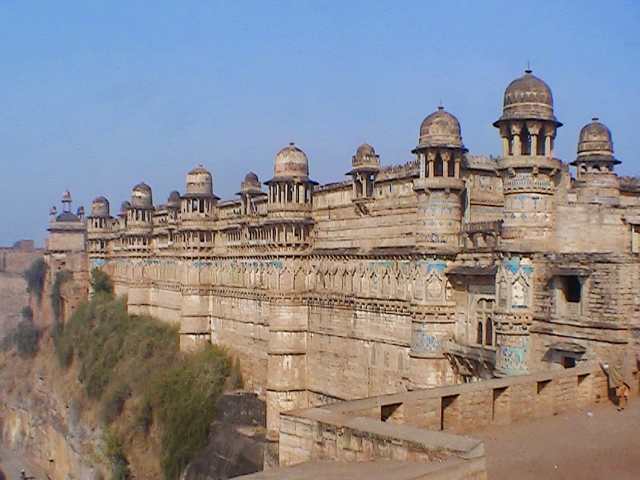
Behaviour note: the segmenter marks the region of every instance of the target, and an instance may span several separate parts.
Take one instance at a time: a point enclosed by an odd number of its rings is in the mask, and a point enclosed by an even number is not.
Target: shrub
[[[83,384],[86,394],[99,402],[103,419],[109,424],[119,418],[132,422],[131,427],[147,433],[152,425],[157,426],[160,436],[161,462],[165,479],[176,480],[184,468],[197,452],[207,444],[210,424],[213,419],[216,400],[229,380],[232,364],[225,350],[210,346],[196,353],[182,354],[179,350],[178,328],[145,316],[132,316],[127,313],[125,300],[100,291],[87,303],[81,305],[64,325],[58,325],[53,339],[60,364],[65,367],[74,362],[78,363],[78,378]],[[120,415],[131,397],[135,408],[133,416]],[[127,473],[126,463],[116,462]]]
[[[131,390],[128,384],[124,383],[118,384],[107,393],[102,405],[102,411],[101,413],[102,419],[106,424],[110,424],[120,416],[124,408],[125,403],[131,394]]]
[[[103,439],[105,454],[111,465],[111,480],[128,480],[131,476],[128,461],[125,454],[122,442],[118,436],[112,430],[107,430]]]
[[[18,324],[13,335],[14,343],[19,354],[24,357],[33,357],[38,351],[40,333],[39,329],[35,326],[31,320],[21,320]]]
[[[107,273],[96,267],[92,270],[91,275],[91,285],[94,293],[103,293],[107,294],[112,295],[114,291],[113,283],[112,283],[111,279]]]
[[[44,288],[47,266],[43,258],[39,258],[34,260],[30,267],[23,273],[23,275],[27,283],[27,291],[35,296],[40,301],[41,301]]]
[[[54,320],[56,324],[61,322],[62,316],[62,304],[61,289],[63,284],[72,278],[72,273],[67,270],[61,270],[56,273],[53,285],[51,291],[50,296],[51,304],[54,315]]]
[[[20,313],[23,320],[33,321],[33,311],[31,307],[27,305],[22,308]]]
[[[242,389],[244,385],[243,377],[241,371],[239,358],[237,356],[233,363],[230,374],[228,380],[228,387],[233,390]]]
[[[223,389],[224,384],[230,372],[231,363],[225,351],[209,345],[200,352],[186,356],[176,365],[157,377],[151,389],[151,403],[162,425],[161,443],[162,453],[161,463],[166,480],[177,479],[197,451],[207,444],[210,425],[214,418],[216,401]]]

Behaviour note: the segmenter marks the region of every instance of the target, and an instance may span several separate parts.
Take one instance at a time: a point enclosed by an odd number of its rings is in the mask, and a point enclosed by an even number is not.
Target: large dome
[[[93,200],[91,210],[91,215],[94,217],[108,217],[110,214],[110,208],[108,200],[103,196],[99,196]]]
[[[611,133],[607,126],[600,122],[598,118],[594,117],[591,122],[583,127],[580,132],[577,152],[578,156],[587,155],[600,155],[609,156],[613,155],[613,145]]]
[[[153,208],[152,195],[152,191],[150,187],[143,182],[142,182],[133,187],[132,191],[131,202],[131,207],[136,208],[148,209]]]
[[[554,115],[553,108],[553,97],[550,87],[541,79],[532,74],[532,70],[526,70],[524,75],[512,81],[506,89],[504,95],[502,120],[515,119],[532,119],[557,121]]]
[[[201,165],[198,165],[187,174],[186,179],[186,195],[199,196],[213,196],[213,179],[211,173]]]
[[[419,147],[437,147],[464,148],[462,140],[460,123],[455,116],[445,110],[441,105],[437,110],[425,118],[420,126]]]
[[[287,146],[282,149],[276,154],[274,168],[274,177],[294,177],[307,178],[309,174],[308,158],[305,153],[292,142]]]

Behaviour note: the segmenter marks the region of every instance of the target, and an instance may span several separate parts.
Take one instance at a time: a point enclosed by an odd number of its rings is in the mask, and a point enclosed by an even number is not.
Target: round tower
[[[619,204],[620,189],[618,176],[614,172],[615,165],[622,163],[614,157],[614,152],[611,132],[607,126],[600,122],[598,118],[594,117],[591,122],[583,127],[580,131],[576,159],[570,164],[576,167],[576,189],[579,202],[588,203],[598,203],[612,205]]]
[[[556,187],[556,177],[562,168],[562,162],[554,158],[553,151],[557,128],[562,125],[555,117],[553,109],[553,98],[551,90],[545,82],[532,74],[532,70],[526,70],[524,75],[511,82],[505,90],[502,115],[493,125],[499,130],[503,146],[503,153],[497,167],[503,178],[504,200],[504,220],[502,234],[503,246],[508,249],[513,246],[517,249],[534,250],[542,247],[551,237],[553,225],[553,200]]]
[[[460,124],[456,117],[440,106],[436,111],[425,118],[420,127],[419,142],[412,152],[416,154],[420,167],[420,177],[414,181],[414,189],[418,195],[418,209],[419,227],[417,241],[419,245],[431,250],[452,251],[458,250],[462,218],[462,208],[461,193],[464,188],[464,181],[461,177],[461,168],[463,156],[467,150],[463,144]]]
[[[110,207],[109,202],[104,196],[99,196],[93,200],[91,207],[90,215],[87,220],[87,235],[88,249],[90,258],[103,258],[107,250],[107,245],[111,235],[111,231],[112,219],[110,215]]]
[[[217,200],[219,199],[213,192],[213,178],[211,173],[200,164],[186,174],[186,192],[180,199],[180,240],[184,248],[194,251],[200,251],[213,248],[215,241],[215,233],[211,227],[211,222],[215,221]]]

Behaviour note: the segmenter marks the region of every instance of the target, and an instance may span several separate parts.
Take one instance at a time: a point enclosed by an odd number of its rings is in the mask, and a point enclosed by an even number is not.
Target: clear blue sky
[[[291,140],[308,152],[313,179],[323,182],[341,180],[356,146],[365,141],[374,145],[385,164],[409,161],[421,120],[442,103],[461,120],[464,141],[472,153],[499,153],[500,139],[491,124],[499,115],[504,88],[530,61],[535,73],[552,86],[558,117],[564,123],[557,140],[559,158],[573,160],[579,128],[596,114],[613,130],[616,151],[624,174],[640,174],[638,119],[640,112],[640,1],[401,1],[131,1],[48,1],[0,0],[0,191],[3,207],[0,216],[0,245],[22,238],[44,239],[49,206],[58,204],[62,191],[69,187],[76,201],[88,208],[93,197],[106,194],[115,212],[134,184],[142,180],[152,185],[155,203],[163,203],[171,189],[184,190],[184,174],[199,162],[213,171],[215,193],[224,198],[231,198],[247,170],[255,170],[263,181],[271,176],[274,153]]]

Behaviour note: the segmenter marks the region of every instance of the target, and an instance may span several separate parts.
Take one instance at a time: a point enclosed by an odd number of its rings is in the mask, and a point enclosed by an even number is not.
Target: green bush
[[[102,411],[101,413],[102,419],[106,424],[110,424],[120,416],[124,408],[125,403],[131,394],[131,390],[128,384],[124,383],[120,383],[108,391],[102,404]]]
[[[33,321],[33,315],[34,317],[33,311],[31,307],[27,305],[22,308],[20,313],[23,319],[24,320]]]
[[[23,275],[27,283],[27,291],[35,296],[40,301],[41,301],[44,288],[45,279],[47,270],[47,266],[43,258],[39,258],[34,260],[30,267],[23,273]]]
[[[5,351],[15,347],[19,355],[26,358],[35,356],[39,348],[40,330],[34,324],[31,318],[27,315],[23,315],[24,317],[2,340],[0,343],[0,350]]]
[[[112,283],[111,279],[107,273],[96,267],[92,270],[91,275],[91,285],[94,293],[103,293],[107,294],[112,295],[114,291],[113,283]]]
[[[131,474],[128,461],[125,454],[122,442],[118,436],[112,430],[107,430],[103,439],[105,454],[111,466],[111,480],[127,480],[131,478]]]
[[[207,444],[210,425],[214,418],[216,401],[222,391],[231,368],[231,363],[225,351],[209,345],[200,352],[185,357],[176,365],[157,377],[150,391],[152,395],[149,399],[163,427],[161,440],[162,454],[161,464],[167,480],[179,478],[180,474],[194,455]]]
[[[72,278],[72,273],[67,270],[61,270],[56,273],[53,285],[51,290],[50,297],[51,304],[54,315],[54,320],[56,324],[60,323],[62,316],[62,304],[61,289],[63,284],[68,281]]]
[[[38,351],[40,333],[39,329],[35,326],[31,320],[21,320],[18,324],[13,335],[14,339],[14,343],[19,354],[24,357],[33,357]]]
[[[63,326],[59,325],[54,335],[54,342],[59,362],[64,367],[78,362],[78,376],[88,396],[99,402],[103,418],[108,424],[120,416],[129,398],[137,398],[130,404],[137,405],[131,427],[147,433],[152,425],[159,427],[161,442],[161,461],[165,478],[169,480],[177,479],[184,468],[197,452],[207,444],[210,424],[214,415],[214,406],[232,371],[232,363],[224,350],[210,346],[196,353],[184,354],[179,351],[179,337],[177,328],[149,317],[128,315],[125,301],[103,292],[97,292],[89,302],[80,306]]]

